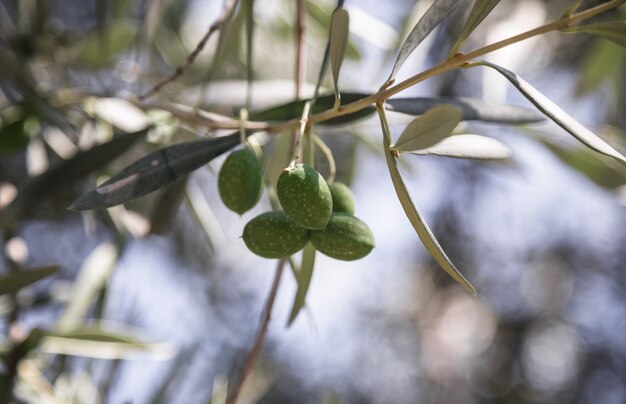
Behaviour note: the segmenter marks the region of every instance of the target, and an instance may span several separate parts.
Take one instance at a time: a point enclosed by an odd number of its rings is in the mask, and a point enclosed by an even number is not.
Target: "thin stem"
[[[235,404],[242,387],[247,378],[257,364],[266,336],[276,295],[285,264],[288,259],[281,259],[278,262],[271,289],[268,296],[266,305],[257,335],[250,351],[242,368],[240,377],[237,383],[233,388],[227,398],[226,404]]]
[[[331,150],[318,135],[312,134],[314,143],[319,149],[325,157],[328,163],[329,167],[329,174],[326,180],[329,185],[334,182],[336,175],[336,165],[334,157]]]
[[[304,39],[306,29],[306,25],[304,0],[297,0],[296,5],[296,53],[295,74],[294,76],[296,81],[295,96],[296,101],[301,98],[301,84],[305,81],[306,73],[306,49]]]
[[[180,77],[189,69],[205,46],[212,34],[220,30],[225,22],[233,12],[237,0],[225,0],[224,6],[222,12],[209,28],[209,29],[199,42],[194,50],[187,58],[184,64],[178,67],[168,78],[164,79],[143,95],[139,96],[139,100],[144,100],[161,90],[164,86]]]
[[[306,129],[309,121],[309,117],[311,105],[311,101],[307,101],[304,106],[301,118],[299,121],[299,126],[295,133],[294,146],[294,151],[291,162],[289,167],[293,167],[301,158],[303,149],[302,138],[306,132]]]

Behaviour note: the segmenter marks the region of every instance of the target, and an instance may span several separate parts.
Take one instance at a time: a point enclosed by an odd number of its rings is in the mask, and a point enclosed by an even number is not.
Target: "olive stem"
[[[266,303],[265,308],[255,340],[241,370],[241,373],[238,381],[232,389],[226,400],[226,404],[235,404],[244,383],[249,375],[254,369],[258,361],[266,336],[275,299],[277,294],[278,288],[285,264],[288,260],[284,258],[278,261],[272,285]]]
[[[329,174],[326,180],[329,185],[333,183],[335,179],[336,175],[336,165],[334,157],[330,148],[326,144],[318,135],[312,134],[315,145],[322,153],[325,157],[328,163],[329,167]]]

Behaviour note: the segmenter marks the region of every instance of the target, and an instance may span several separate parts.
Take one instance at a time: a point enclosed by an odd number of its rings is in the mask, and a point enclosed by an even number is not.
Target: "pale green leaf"
[[[587,146],[600,153],[614,158],[626,165],[626,158],[598,136],[588,129],[540,92],[514,73],[502,67],[489,62],[481,61],[472,65],[482,65],[492,68],[500,73],[506,78],[531,102],[542,112],[549,118]]]
[[[88,326],[67,331],[47,333],[41,341],[41,352],[105,359],[124,359],[133,354],[144,352],[163,359],[171,357],[173,352],[168,346],[156,343],[146,343],[129,334],[117,332],[110,332],[99,327]]]
[[[393,82],[398,71],[410,55],[416,48],[430,33],[449,13],[451,8],[460,2],[457,0],[436,0],[420,19],[409,34],[405,41],[401,47],[389,77],[387,83]]]
[[[347,9],[339,8],[334,11],[331,18],[330,35],[330,56],[332,75],[335,88],[335,106],[339,105],[340,96],[338,80],[341,67],[345,53],[349,29],[349,15]]]
[[[613,21],[609,22],[604,22],[579,26],[563,29],[563,32],[568,33],[586,33],[598,36],[609,40],[623,47],[626,47],[626,21]]]
[[[448,157],[483,160],[502,160],[511,157],[511,151],[508,146],[497,140],[489,137],[472,134],[461,134],[452,136],[445,138],[435,145],[424,149],[410,152],[408,153],[419,155],[432,155]]]
[[[459,38],[453,47],[451,54],[453,55],[458,52],[458,51],[469,36],[501,0],[476,0],[468,18],[466,21],[461,34]]]
[[[21,289],[41,280],[57,272],[61,268],[58,266],[49,266],[45,267],[28,269],[23,269],[9,273],[1,277],[0,278],[0,295],[12,293],[16,293]]]
[[[490,103],[479,99],[456,97],[410,97],[408,98],[391,98],[386,101],[385,106],[392,111],[412,115],[421,115],[433,107],[442,104],[449,104],[457,106],[462,110],[463,114],[462,121],[474,120],[505,124],[522,124],[539,122],[545,120],[545,117],[534,109],[527,108],[514,105]]]
[[[451,134],[454,129],[462,119],[462,112],[460,108],[452,105],[443,104],[433,107],[422,115],[414,119],[406,128],[400,136],[395,144],[391,146],[392,150],[405,151],[405,152],[418,150],[430,147],[438,143],[443,139]]]
[[[314,246],[309,242],[303,249],[302,258],[302,263],[298,275],[298,287],[287,325],[291,325],[304,305],[305,305],[306,297],[313,274],[316,251]]]
[[[456,281],[466,288],[472,295],[476,295],[476,291],[466,278],[461,274],[450,260],[439,244],[435,237],[422,216],[415,206],[403,181],[397,166],[397,161],[389,149],[391,136],[385,112],[382,106],[378,106],[378,111],[383,131],[383,142],[385,150],[385,155],[387,164],[395,191],[406,215],[416,231],[422,243],[434,260]]]

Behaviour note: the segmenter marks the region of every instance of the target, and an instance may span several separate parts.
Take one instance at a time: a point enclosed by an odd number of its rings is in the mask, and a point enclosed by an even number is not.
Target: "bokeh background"
[[[110,139],[115,125],[129,131],[148,120],[159,120],[158,130],[98,171],[78,174],[80,181],[54,177],[46,194],[30,196],[37,206],[3,229],[4,273],[15,263],[25,269],[60,264],[60,272],[1,301],[3,346],[35,329],[94,326],[132,336],[148,345],[127,344],[106,354],[96,343],[77,354],[77,345],[43,344],[29,351],[16,370],[17,402],[124,403],[222,403],[254,339],[276,264],[247,252],[240,236],[246,221],[269,208],[267,193],[256,208],[240,217],[224,208],[217,194],[216,174],[224,158],[217,158],[175,186],[112,209],[80,214],[66,209],[72,200],[131,162],[164,145],[207,135],[207,130],[189,120],[166,117],[147,108],[172,102],[234,116],[246,100],[244,16],[239,11],[227,26],[220,52],[215,36],[188,72],[139,108],[122,99],[143,93],[183,62],[221,10],[222,1],[144,0],[1,0],[0,9],[0,209],[6,207],[25,183],[78,152]],[[376,117],[349,126],[317,128],[338,159],[338,179],[351,184],[357,203],[356,215],[370,225],[378,244],[366,259],[345,263],[319,255],[305,310],[290,328],[286,324],[297,286],[291,272],[284,272],[260,365],[248,382],[240,402],[281,403],[624,403],[626,396],[626,170],[608,158],[598,157],[550,122],[520,127],[467,123],[462,130],[494,137],[509,145],[514,154],[509,162],[480,162],[429,156],[403,156],[401,169],[415,201],[447,253],[479,291],[475,299],[448,278],[427,255],[398,203],[381,152],[381,133]],[[485,58],[513,70],[621,151],[625,150],[626,51],[614,43],[589,36],[552,33],[499,51]],[[343,89],[374,92],[385,79],[403,36],[431,3],[427,1],[345,1],[351,17],[349,52],[340,77]],[[255,4],[253,108],[293,99],[295,1],[257,0]],[[474,33],[464,49],[473,49],[558,18],[570,5],[568,1],[504,0]],[[505,79],[485,70],[470,69],[441,75],[406,91],[403,95],[460,96],[531,106]],[[398,76],[402,80],[446,58],[472,3],[465,0],[409,59]],[[316,82],[334,2],[306,1],[306,95]],[[268,153],[268,170],[281,170],[280,141],[262,134],[256,137]],[[390,112],[393,133],[397,136],[412,118]],[[598,19],[624,19],[624,7]],[[151,233],[156,221],[168,230]],[[585,9],[602,2],[583,1]]]

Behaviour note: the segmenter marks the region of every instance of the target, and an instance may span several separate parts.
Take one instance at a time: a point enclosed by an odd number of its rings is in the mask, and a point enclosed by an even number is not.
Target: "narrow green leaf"
[[[411,98],[396,98],[388,99],[385,104],[388,109],[392,111],[413,115],[421,115],[433,107],[442,104],[450,104],[459,107],[462,111],[463,115],[462,120],[466,121],[471,120],[476,120],[487,122],[506,124],[523,124],[539,122],[545,120],[544,116],[540,114],[535,110],[523,107],[512,105],[490,103],[478,99],[454,97],[413,97]]]
[[[21,289],[41,280],[59,271],[60,267],[58,266],[49,266],[30,269],[23,269],[9,273],[1,277],[0,278],[0,295],[12,293],[16,293]]]
[[[391,134],[389,128],[387,119],[383,107],[379,106],[378,111],[383,132],[383,142],[386,160],[389,171],[396,193],[406,215],[416,231],[422,243],[433,258],[452,278],[466,288],[472,295],[476,295],[476,291],[466,278],[459,272],[443,250],[436,239],[422,216],[415,206],[403,181],[397,166],[397,162],[390,149],[389,151]]]
[[[170,357],[172,353],[171,349],[163,344],[149,343],[143,342],[131,335],[117,332],[110,332],[99,327],[88,326],[63,332],[49,332],[41,341],[41,351],[49,353],[71,355],[105,359],[122,359],[126,358],[131,354],[139,352],[148,352],[164,358]]]
[[[0,127],[0,153],[12,153],[23,149],[28,145],[30,138],[24,127],[25,123],[25,119],[19,119],[17,120],[6,124]]]
[[[390,83],[394,80],[397,73],[406,60],[416,48],[428,35],[449,13],[452,7],[460,2],[456,0],[435,0],[431,6],[417,23],[410,33],[401,47],[387,82]]]
[[[447,137],[435,145],[424,149],[410,152],[408,153],[419,155],[432,155],[448,157],[483,160],[499,160],[508,159],[511,155],[511,151],[508,146],[495,139],[484,136],[472,134],[463,134]]]
[[[256,111],[250,112],[250,119],[255,121],[276,122],[280,122],[293,119],[298,119],[301,117],[304,105],[308,100],[300,100],[283,104],[260,111]],[[352,114],[337,117],[320,123],[322,125],[335,125],[346,124],[366,117],[374,113],[375,107],[367,107]],[[333,108],[335,99],[333,95],[325,95],[317,98],[316,103],[312,106],[311,113],[315,114]],[[342,103],[345,104],[357,101],[370,95],[362,93],[344,93],[342,95]]]
[[[468,37],[501,0],[476,0],[468,18],[466,21],[461,34],[459,38],[453,47],[450,53],[452,55],[456,54]]]
[[[151,225],[150,230],[150,234],[157,234],[161,235],[166,234],[175,216],[182,201],[183,200],[187,177],[183,177],[165,188],[154,204],[150,217],[150,221]]]
[[[331,68],[335,91],[335,106],[339,106],[340,102],[339,81],[339,75],[345,52],[348,38],[349,28],[349,15],[346,9],[341,8],[334,11],[331,18],[330,35],[330,52]]]
[[[90,309],[94,303],[101,295],[103,289],[107,283],[111,274],[115,267],[118,259],[119,252],[112,242],[103,242],[93,249],[83,262],[72,287],[71,295],[62,313],[59,317],[56,324],[56,330],[60,332],[76,328],[82,323],[88,314]]]
[[[586,33],[602,37],[611,41],[623,47],[626,47],[626,21],[613,21],[609,22],[604,22],[585,25],[572,27],[561,30],[566,33]]]
[[[21,188],[17,196],[7,208],[0,213],[0,228],[12,223],[29,214],[43,202],[59,192],[67,191],[72,184],[104,166],[125,152],[146,134],[148,130],[143,130],[138,132],[116,136],[109,142],[98,145],[84,152],[80,152],[70,159],[62,161],[39,176],[32,179]]]
[[[298,287],[297,291],[287,325],[290,326],[297,316],[304,305],[305,305],[306,297],[313,274],[316,251],[314,246],[310,243],[308,243],[303,250],[301,267],[298,273]]]
[[[462,113],[461,109],[453,105],[443,104],[434,107],[412,121],[402,133],[395,144],[390,147],[394,150],[409,152],[430,147],[438,143],[443,139],[451,134],[454,129],[462,119]]]
[[[199,168],[211,160],[239,144],[240,139],[238,132],[226,136],[213,138],[205,138],[177,144],[158,150],[136,161],[95,189],[83,195],[69,207],[73,210],[84,210],[110,207],[133,199],[146,194],[169,184],[183,176]]]
[[[500,66],[489,62],[482,61],[472,65],[481,65],[489,67],[499,72],[506,78],[531,102],[542,112],[549,118],[584,144],[600,153],[614,158],[626,165],[626,158],[611,146],[564,111],[540,92],[514,73]]]

